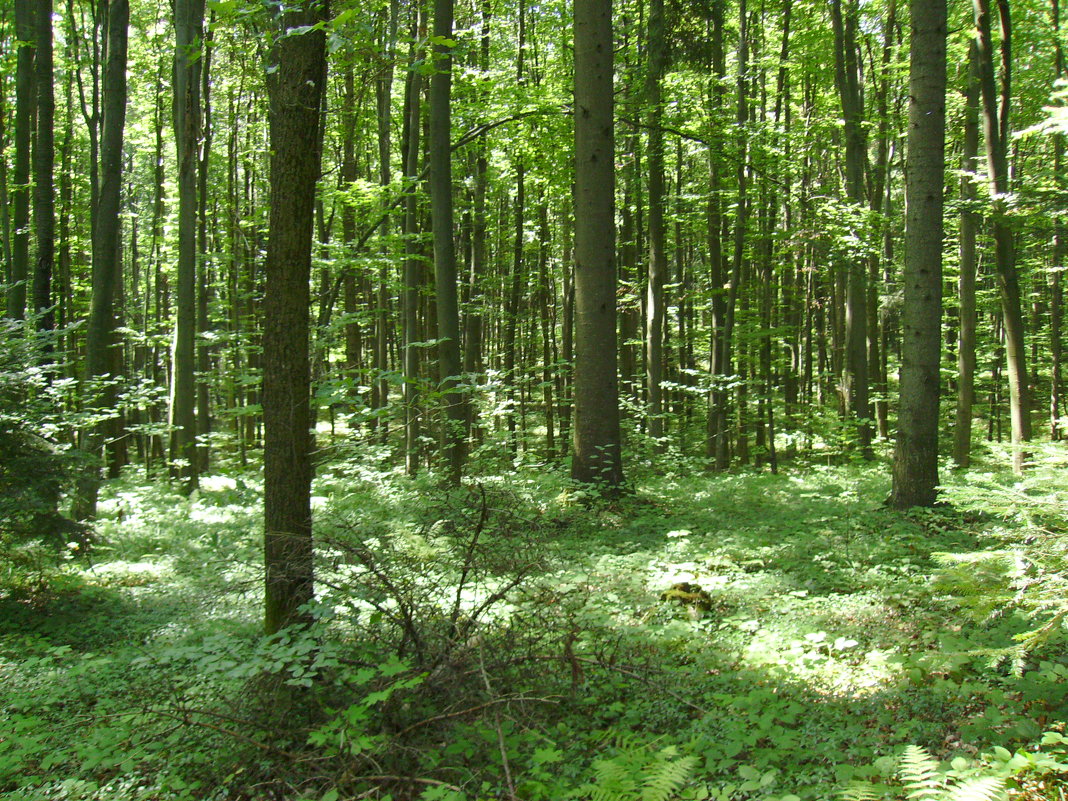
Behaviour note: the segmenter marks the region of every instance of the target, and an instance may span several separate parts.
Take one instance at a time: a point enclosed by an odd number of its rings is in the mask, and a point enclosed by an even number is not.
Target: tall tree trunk
[[[94,393],[93,404],[99,408],[113,408],[117,393],[113,384],[92,388],[93,381],[106,377],[112,370],[114,362],[112,351],[115,346],[115,303],[122,278],[120,231],[120,200],[122,180],[122,155],[127,93],[126,69],[129,16],[129,0],[109,0],[106,11],[107,53],[103,86],[103,124],[100,155],[101,180],[93,240],[92,289],[91,305],[86,336],[86,378]],[[100,478],[98,468],[83,473],[75,505],[75,514],[80,520],[95,517]],[[106,421],[96,425],[86,438],[85,449],[95,457],[102,451],[108,426]]]
[[[409,183],[405,199],[404,228],[405,254],[402,306],[404,326],[404,346],[403,363],[404,385],[406,473],[413,476],[418,470],[421,456],[421,417],[419,385],[419,349],[416,345],[420,338],[419,325],[420,289],[423,271],[419,245],[416,238],[419,227],[419,208],[416,183],[419,170],[422,76],[418,69],[410,69],[408,75],[406,89],[404,127],[402,146],[405,178]],[[425,33],[422,12],[417,8],[409,63],[414,64],[422,55],[414,42]]]
[[[1005,198],[1010,192],[1007,154],[1009,126],[1009,110],[1007,100],[1010,95],[1011,27],[1007,0],[1000,0],[1002,67],[1002,96],[999,108],[989,5],[989,0],[974,0],[975,23],[978,33],[978,55],[984,139],[994,216],[993,222],[996,272],[1005,333],[1014,473],[1022,473],[1026,456],[1023,444],[1031,439],[1024,326],[1019,280],[1015,262],[1013,234],[1006,218]]]
[[[209,173],[212,141],[211,70],[213,48],[214,16],[212,11],[212,19],[203,36],[200,77],[203,120],[197,168],[198,202],[197,207],[198,236],[196,282],[196,329],[201,338],[196,347],[196,360],[198,376],[196,382],[196,430],[198,441],[196,448],[198,475],[209,469],[210,455],[209,436],[212,430],[210,380],[212,349],[208,335],[210,323],[208,313],[212,292],[212,284],[209,259],[208,220]]]
[[[933,505],[938,492],[939,373],[941,348],[943,200],[946,73],[946,0],[910,0],[912,34],[910,47],[909,126],[906,171],[907,218],[902,319],[902,358],[897,440],[892,474],[893,486],[889,504],[897,508]]]
[[[37,0],[35,75],[37,98],[37,139],[34,151],[34,212],[37,252],[36,266],[33,283],[34,309],[38,317],[38,329],[49,331],[54,328],[54,314],[52,310],[52,284],[55,255],[54,148],[54,114],[52,4],[51,0]]]
[[[438,373],[445,406],[444,439],[445,472],[450,482],[459,483],[463,468],[466,431],[466,406],[457,384],[462,367],[460,355],[461,334],[459,320],[456,259],[453,238],[453,213],[451,151],[451,45],[453,18],[453,0],[434,0],[435,71],[431,79],[429,103],[429,170],[434,250],[435,300],[438,329]]]
[[[392,179],[390,160],[391,140],[393,67],[397,35],[399,6],[398,0],[391,0],[382,44],[385,66],[375,85],[379,182],[382,187],[388,187]],[[372,408],[383,409],[389,404],[389,382],[386,377],[388,364],[389,307],[390,303],[388,259],[383,259],[379,272],[375,308],[374,382]],[[385,443],[388,432],[387,418],[374,416],[372,420],[372,430],[380,428],[381,442]],[[380,229],[383,239],[387,239],[391,226],[391,216],[387,207]]]
[[[665,305],[664,290],[667,268],[665,246],[664,202],[665,186],[662,84],[666,60],[666,49],[663,0],[650,0],[647,33],[647,57],[645,99],[647,106],[648,152],[649,253],[646,300],[646,377],[648,396],[648,432],[651,438],[659,442],[664,436],[664,408],[661,385],[663,380],[664,358]]]
[[[196,450],[195,385],[196,283],[197,263],[197,173],[201,118],[200,97],[200,73],[202,63],[204,0],[175,0],[175,37],[173,119],[178,169],[178,247],[176,293],[176,325],[174,337],[174,364],[171,407],[171,447],[172,475],[181,478],[184,492],[192,492],[198,484],[198,462]]]
[[[583,483],[602,484],[609,493],[621,490],[623,479],[618,401],[616,326],[614,131],[612,5],[611,0],[576,0],[574,8],[575,96],[575,342],[577,353],[574,383],[574,418],[572,478]]]
[[[280,20],[281,33],[273,49],[267,77],[270,143],[270,219],[265,269],[266,279],[263,344],[264,358],[263,405],[264,412],[265,630],[269,635],[288,625],[309,620],[300,608],[313,598],[313,552],[310,498],[312,476],[309,339],[310,273],[315,194],[320,167],[319,136],[308,133],[319,131],[326,74],[325,32],[314,27],[329,19],[326,0],[306,0],[289,5]]]
[[[21,320],[25,317],[29,268],[30,200],[30,173],[32,126],[35,99],[34,86],[34,0],[15,0],[15,13],[17,48],[16,89],[13,184],[11,189],[13,236],[12,249],[11,284],[7,298],[7,317]]]
[[[1063,221],[1058,215],[1055,225],[1053,255],[1053,268],[1050,273],[1050,334],[1051,346],[1050,435],[1052,441],[1060,441],[1063,436],[1061,421],[1063,398],[1062,354],[1063,302],[1062,275],[1068,253],[1068,238]],[[1055,80],[1062,80],[1065,74],[1064,56],[1060,37],[1061,33],[1059,0],[1052,0],[1052,15],[1055,34]],[[1056,185],[1062,193],[1068,185],[1064,171],[1065,135],[1059,132],[1054,134],[1054,169]]]
[[[729,465],[729,442],[726,422],[728,394],[725,390],[727,371],[724,336],[726,311],[725,294],[727,290],[726,283],[723,241],[724,216],[722,208],[720,172],[721,168],[719,147],[710,147],[708,151],[710,188],[707,209],[707,241],[711,290],[710,309],[711,315],[710,368],[712,385],[708,401],[706,455],[713,459],[716,470],[725,470]],[[723,44],[724,8],[725,0],[715,0],[712,6],[710,39],[711,45],[711,77],[709,91],[709,118],[715,123],[721,109],[726,77],[726,67]]]
[[[831,6],[835,45],[836,82],[838,87],[845,126],[846,193],[849,200],[858,210],[865,205],[866,144],[863,123],[863,103],[857,54],[856,32],[858,9],[853,0],[843,16],[841,0],[832,0]],[[850,413],[856,422],[858,439],[862,454],[867,458],[872,457],[868,378],[867,339],[867,275],[864,260],[858,257],[850,257],[848,264],[845,305],[845,328],[846,352],[843,364],[843,390],[848,400]]]
[[[972,409],[975,395],[974,386],[976,363],[976,241],[979,224],[979,216],[974,207],[977,200],[976,175],[979,135],[979,84],[977,44],[973,38],[969,50],[969,65],[966,91],[962,158],[962,174],[960,182],[961,210],[959,241],[960,266],[959,271],[959,317],[957,402],[954,427],[953,460],[959,468],[969,467],[972,430]]]

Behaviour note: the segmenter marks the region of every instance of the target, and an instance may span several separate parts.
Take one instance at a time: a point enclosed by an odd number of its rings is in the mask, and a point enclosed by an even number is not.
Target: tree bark
[[[959,468],[970,466],[970,458],[976,360],[976,276],[977,269],[976,241],[979,224],[979,216],[974,207],[977,200],[976,177],[979,136],[979,86],[977,43],[973,40],[969,49],[968,84],[965,93],[965,112],[962,157],[962,175],[960,183],[961,209],[959,240],[959,317],[957,402],[954,429],[953,460]]]
[[[863,104],[857,55],[856,32],[858,8],[853,2],[843,15],[841,0],[832,0],[831,6],[835,45],[836,79],[843,113],[846,154],[846,193],[849,200],[858,210],[865,206],[866,139],[863,126]],[[842,367],[843,393],[848,400],[850,413],[856,422],[858,442],[865,458],[872,458],[872,432],[870,422],[867,346],[867,284],[866,265],[861,257],[850,257],[848,264],[845,305],[845,330],[846,352]]]
[[[1009,192],[1007,141],[1009,113],[1007,99],[1012,80],[1009,70],[1011,46],[1011,28],[1007,1],[999,2],[1001,26],[1002,74],[1002,103],[999,111],[989,4],[989,0],[974,0],[973,5],[978,38],[979,81],[982,100],[982,122],[991,195],[993,199],[993,230],[995,246],[995,263],[1006,343],[1006,361],[1009,388],[1013,470],[1018,474],[1023,472],[1026,456],[1023,444],[1031,439],[1024,326],[1019,280],[1015,262],[1015,251],[1012,231],[1005,218],[1005,198]]]
[[[575,93],[575,343],[577,354],[574,383],[574,426],[571,476],[578,482],[601,485],[609,494],[620,491],[623,481],[618,403],[614,196],[614,126],[612,5],[610,0],[576,0],[574,9]]]
[[[648,395],[648,435],[661,446],[665,431],[662,389],[664,362],[665,302],[666,263],[664,209],[665,184],[662,85],[666,59],[663,0],[650,0],[647,33],[647,54],[645,100],[647,105],[648,159],[649,248],[646,303],[646,379]]]
[[[11,192],[13,233],[12,246],[11,286],[7,296],[7,317],[20,320],[25,317],[29,271],[31,143],[35,100],[34,85],[34,4],[32,0],[16,0],[15,5],[15,23],[17,41],[16,92],[13,172]]]
[[[263,347],[264,362],[263,401],[265,437],[264,453],[265,567],[265,630],[269,635],[286,626],[309,620],[302,607],[313,598],[313,550],[310,499],[312,467],[310,427],[309,288],[315,191],[320,168],[319,137],[320,113],[326,78],[325,33],[314,26],[327,20],[327,2],[307,1],[289,5],[283,15],[267,72],[270,149],[270,211],[266,263]]]
[[[178,248],[176,290],[176,324],[174,340],[170,459],[172,475],[181,479],[183,491],[192,492],[198,484],[198,463],[196,450],[195,385],[196,285],[197,261],[198,150],[201,122],[200,95],[200,75],[202,63],[204,0],[175,0],[175,35],[173,121],[178,167]]]
[[[902,327],[902,359],[897,440],[892,474],[893,486],[890,503],[895,508],[934,505],[938,492],[939,373],[941,349],[943,198],[946,67],[946,0],[910,0],[912,34],[910,47],[909,118],[906,173],[906,202],[907,208]]]
[[[107,5],[107,51],[103,88],[103,124],[100,153],[100,186],[93,240],[92,289],[91,304],[86,336],[86,378],[89,383],[107,376],[112,371],[115,330],[114,306],[122,276],[120,233],[120,201],[122,178],[122,155],[127,93],[126,69],[129,16],[129,0],[111,0]],[[95,516],[100,479],[99,470],[95,468],[84,472],[75,503],[75,516],[79,519],[89,519]],[[85,438],[85,450],[95,457],[101,452],[108,426],[106,421],[96,425]],[[99,408],[113,408],[116,397],[115,386],[105,386],[94,388],[93,404]]]
[[[452,40],[453,0],[434,0],[434,37],[439,43],[435,45],[435,71],[431,79],[429,103],[429,172],[434,250],[435,300],[438,329],[438,366],[440,390],[443,394],[445,409],[443,446],[446,476],[451,483],[459,483],[463,469],[466,432],[466,407],[458,383],[462,367],[460,355],[460,331],[457,283],[457,267],[453,237],[453,213],[451,151],[451,105],[452,47],[444,43]]]
[[[55,256],[54,145],[54,117],[52,4],[51,0],[36,0],[36,41],[35,74],[37,113],[37,139],[34,151],[34,213],[37,253],[33,284],[34,307],[39,331],[51,331],[54,327],[54,314],[52,310],[52,285]]]

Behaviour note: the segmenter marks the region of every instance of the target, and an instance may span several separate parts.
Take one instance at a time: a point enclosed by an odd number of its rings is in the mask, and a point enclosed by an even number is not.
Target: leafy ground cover
[[[483,480],[449,492],[357,460],[323,466],[316,487],[320,591],[314,628],[265,639],[260,636],[259,485],[255,475],[237,472],[209,477],[191,499],[130,477],[108,488],[92,554],[5,575],[0,597],[0,797],[14,799],[315,799],[382,798],[651,799],[993,798],[1062,799],[1067,765],[1068,663],[1063,634],[1068,482],[1064,451],[1049,450],[1024,481],[982,466],[964,474],[946,472],[945,508],[903,515],[882,508],[889,486],[883,466],[789,464],[779,475],[748,473],[712,476],[681,460],[638,477],[633,495],[614,502],[592,498],[543,468]]]

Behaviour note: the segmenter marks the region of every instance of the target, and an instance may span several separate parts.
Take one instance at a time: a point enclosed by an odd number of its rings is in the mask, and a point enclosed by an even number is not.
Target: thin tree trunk
[[[958,467],[965,468],[970,465],[976,359],[976,240],[979,224],[979,216],[974,208],[977,198],[976,175],[979,135],[979,96],[977,44],[973,39],[969,51],[968,85],[965,94],[965,110],[962,161],[962,174],[960,182],[961,210],[959,241],[960,266],[959,271],[959,320],[957,401],[954,430],[953,459]]]
[[[429,169],[434,249],[435,301],[438,330],[438,373],[445,406],[444,437],[445,472],[450,482],[459,483],[463,469],[466,432],[466,406],[458,388],[458,380],[462,367],[460,355],[460,332],[457,285],[457,268],[453,238],[453,213],[451,151],[451,47],[446,43],[451,41],[453,20],[453,0],[434,0],[434,10],[435,64],[436,70],[431,79],[429,103]]]
[[[202,63],[204,0],[175,0],[175,38],[173,120],[178,166],[178,247],[176,293],[176,326],[174,336],[170,458],[172,475],[181,479],[184,493],[192,492],[198,484],[198,462],[196,450],[195,383],[196,286],[197,260],[197,172],[201,119],[200,96],[200,74]]]
[[[1008,70],[1011,50],[1011,28],[1007,2],[999,2],[1001,26],[1002,72],[1002,100],[999,112],[989,5],[988,0],[974,0],[975,21],[978,32],[978,54],[983,126],[987,165],[994,210],[995,265],[1005,333],[1014,473],[1022,473],[1026,457],[1024,445],[1031,437],[1026,360],[1026,347],[1019,280],[1015,262],[1013,235],[1006,218],[1005,198],[1009,191],[1007,148],[1009,110],[1006,100],[1010,93],[1011,75]]]
[[[12,249],[11,284],[7,298],[7,316],[14,319],[25,318],[29,272],[30,197],[31,143],[35,100],[34,83],[34,0],[15,0],[15,13],[17,48],[16,89],[13,184],[11,189],[13,236]]]
[[[853,1],[843,16],[840,0],[832,0],[831,6],[835,43],[836,79],[845,123],[846,165],[846,193],[850,202],[858,209],[865,206],[865,179],[866,145],[863,124],[863,105],[857,56],[856,33],[858,9]],[[845,304],[845,337],[846,349],[842,373],[842,385],[849,404],[849,410],[856,423],[858,441],[864,458],[872,458],[868,378],[867,339],[867,275],[864,260],[858,257],[850,257],[848,264]]]
[[[38,315],[37,324],[39,330],[51,331],[55,323],[52,298],[52,285],[55,256],[54,145],[54,120],[55,102],[54,98],[52,10],[52,0],[36,0],[36,40],[35,73],[37,116],[37,139],[34,151],[34,213],[37,253],[36,267],[33,280],[34,311]]]
[[[667,268],[664,214],[665,179],[664,168],[664,140],[662,124],[662,79],[665,71],[666,49],[663,0],[650,0],[647,33],[647,54],[645,100],[647,104],[648,154],[649,253],[646,304],[646,379],[648,395],[648,435],[661,446],[665,431],[662,387],[664,364],[665,299],[664,292]]]

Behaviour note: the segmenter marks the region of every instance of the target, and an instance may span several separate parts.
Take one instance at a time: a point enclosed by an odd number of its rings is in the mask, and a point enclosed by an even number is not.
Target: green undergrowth
[[[780,472],[713,475],[680,461],[651,465],[622,499],[601,499],[543,468],[483,479],[450,491],[356,460],[322,465],[315,487],[319,591],[310,629],[260,636],[260,481],[239,471],[207,477],[190,499],[131,475],[106,488],[92,553],[0,589],[0,797],[12,799],[455,799],[722,799],[1062,798],[1068,759],[1068,659],[1064,639],[1068,477],[1063,449],[1049,448],[1023,480],[983,465],[966,472],[945,471],[944,507],[898,514],[881,505],[889,490],[885,465],[786,464]]]

